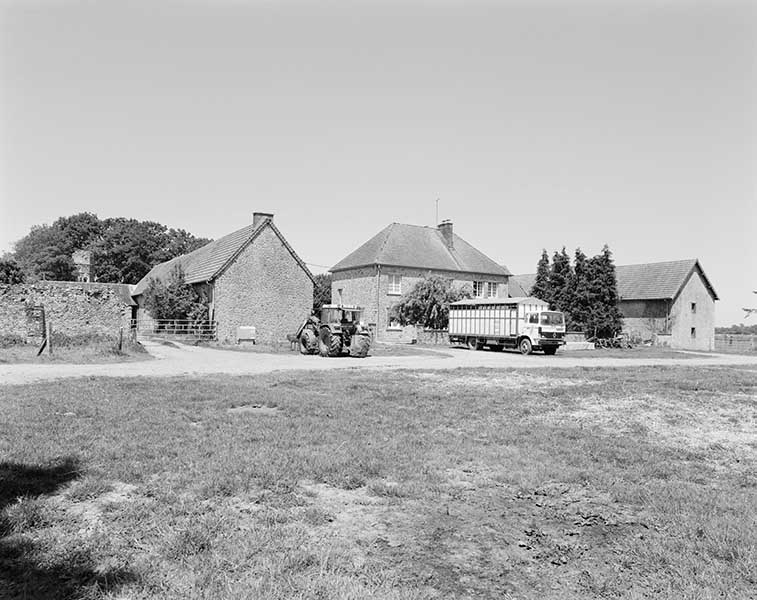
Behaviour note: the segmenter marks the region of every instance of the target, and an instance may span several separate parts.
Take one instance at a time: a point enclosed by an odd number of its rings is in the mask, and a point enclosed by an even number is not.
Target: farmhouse
[[[715,302],[719,298],[697,259],[615,266],[619,298],[619,308],[623,317],[623,330],[634,337],[652,341],[656,344],[683,349],[714,350]],[[521,295],[532,288],[535,278],[535,274],[513,276],[510,287],[512,295]]]
[[[347,304],[354,304],[366,308],[364,318],[378,340],[394,340],[400,338],[402,329],[397,322],[391,320],[391,312],[404,293],[409,292],[418,281],[432,275],[448,278],[458,287],[466,284],[472,288],[475,297],[508,297],[507,287],[510,272],[454,233],[452,221],[444,221],[437,228],[396,223],[389,225],[330,269],[332,276],[332,301]]]
[[[134,295],[140,307],[140,315],[144,314],[144,293],[151,279],[165,280],[177,265],[183,269],[186,282],[194,285],[207,300],[211,319],[217,322],[218,339],[224,341],[238,341],[238,326],[252,326],[256,328],[257,339],[270,342],[285,339],[287,334],[294,332],[313,307],[313,276],[273,222],[273,214],[255,212],[252,224],[212,242],[192,252],[157,265],[137,284]]]

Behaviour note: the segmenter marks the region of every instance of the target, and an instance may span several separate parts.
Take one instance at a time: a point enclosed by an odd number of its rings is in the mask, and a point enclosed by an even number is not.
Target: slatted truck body
[[[473,349],[482,349],[485,345],[494,350],[500,350],[504,348],[517,348],[524,354],[529,354],[534,350],[540,350],[547,354],[554,354],[558,347],[565,344],[565,324],[563,312],[550,311],[547,303],[534,297],[500,299],[496,298],[478,298],[462,300],[451,304],[449,314],[449,338],[451,344],[464,344]]]

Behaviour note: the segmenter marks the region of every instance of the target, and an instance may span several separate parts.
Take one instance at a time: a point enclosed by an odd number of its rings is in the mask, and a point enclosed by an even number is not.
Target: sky
[[[443,219],[452,219],[456,233],[516,274],[533,272],[543,248],[596,254],[608,243],[618,265],[698,257],[718,296],[716,324],[744,323],[743,306],[757,306],[757,120],[757,11],[753,2],[737,0],[497,0],[380,0],[149,0],[0,0],[0,255],[34,226],[83,211],[153,221],[215,239],[251,223],[253,211],[272,212],[279,228],[314,272],[324,272],[391,222],[433,226]]]

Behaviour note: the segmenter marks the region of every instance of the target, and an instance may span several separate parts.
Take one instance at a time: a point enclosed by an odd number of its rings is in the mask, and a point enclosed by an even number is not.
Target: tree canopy
[[[565,249],[554,253],[551,267],[544,250],[537,266],[537,278],[529,294],[548,302],[551,308],[565,313],[568,328],[584,331],[590,335],[602,338],[612,337],[622,329],[622,317],[618,307],[619,301],[614,263],[609,248],[606,244],[601,253],[588,259],[580,248],[575,250],[573,266]]]
[[[7,258],[0,258],[0,284],[14,284],[23,283],[24,279],[23,273],[20,267],[13,259]]]
[[[450,303],[473,295],[470,286],[454,287],[449,279],[436,276],[430,276],[418,282],[410,291],[405,294],[394,308],[392,314],[403,325],[417,325],[432,329],[445,329],[448,325]]]
[[[28,281],[41,279],[67,281],[76,279],[76,270],[72,257],[75,250],[91,250],[94,279],[102,282],[137,283],[154,265],[199,248],[211,240],[196,237],[181,229],[170,229],[159,223],[118,217],[101,220],[94,214],[85,212],[65,217],[60,217],[51,225],[36,226],[23,238],[16,243],[13,256]]]

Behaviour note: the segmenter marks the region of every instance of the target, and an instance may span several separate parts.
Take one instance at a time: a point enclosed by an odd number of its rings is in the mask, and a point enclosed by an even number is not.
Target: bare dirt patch
[[[470,388],[502,388],[510,390],[567,387],[591,385],[597,385],[601,382],[585,379],[549,377],[525,373],[519,373],[515,372],[489,377],[471,374],[441,372],[437,373],[427,373],[415,373],[416,378],[427,381],[429,385],[439,385]]]
[[[251,414],[265,416],[274,416],[280,414],[281,410],[277,407],[275,407],[257,404],[250,404],[246,405],[235,406],[227,409],[227,412],[231,414]]]

